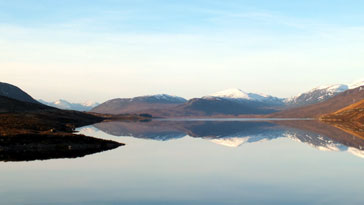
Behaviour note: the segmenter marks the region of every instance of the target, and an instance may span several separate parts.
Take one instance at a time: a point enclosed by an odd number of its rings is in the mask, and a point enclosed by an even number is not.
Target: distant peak
[[[249,94],[245,92],[240,89],[236,88],[232,88],[228,89],[214,93],[208,96],[219,97],[227,98],[242,99],[250,99]]]
[[[94,107],[100,104],[97,102],[91,101],[87,101],[83,103],[81,103],[81,105],[89,107]]]
[[[208,96],[203,97],[205,98],[214,97],[226,98],[233,99],[241,99],[257,101],[269,101],[275,98],[269,95],[258,93],[248,93],[240,89],[236,88],[230,88],[213,94]]]
[[[140,96],[143,97],[153,97],[159,99],[183,99],[182,97],[166,94],[154,94],[156,95],[152,95]]]

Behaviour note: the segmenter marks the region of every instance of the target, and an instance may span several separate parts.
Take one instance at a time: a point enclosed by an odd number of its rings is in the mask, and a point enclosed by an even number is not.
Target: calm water
[[[84,134],[126,143],[123,147],[74,159],[61,159],[25,162],[0,162],[0,204],[363,204],[364,176],[364,140],[350,135],[338,129],[308,120],[283,122],[277,121],[266,122],[258,121],[236,121],[231,119],[227,121],[156,121],[140,123],[130,123],[114,122],[98,124],[78,129]]]

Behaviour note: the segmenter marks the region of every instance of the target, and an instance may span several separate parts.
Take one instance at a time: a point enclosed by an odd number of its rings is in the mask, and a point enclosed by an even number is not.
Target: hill
[[[21,101],[26,102],[34,103],[38,104],[38,101],[34,100],[31,96],[19,88],[13,85],[6,83],[0,82],[0,96],[3,96]]]
[[[330,114],[326,114],[320,117],[321,120],[330,121],[348,121],[364,123],[364,99],[362,100],[339,110],[335,112]]]
[[[248,114],[246,115],[253,114],[266,114],[276,112],[277,110],[272,108],[270,104],[263,102],[247,100],[232,100],[224,98],[216,97],[211,97],[207,98],[198,98],[192,99],[185,103],[175,108],[176,113],[181,113],[187,116],[197,114],[210,116],[208,115],[237,115]]]
[[[39,103],[35,103],[22,101],[7,97],[3,96],[0,96],[0,113],[5,113],[24,112],[34,111],[49,110],[54,110],[57,108],[48,107],[50,106],[43,105]]]
[[[165,109],[177,106],[186,102],[185,98],[163,94],[159,95],[143,96],[132,98],[119,98],[110,100],[103,103],[94,108],[89,112],[108,114],[119,114],[130,113],[143,112],[144,110],[155,109]]]

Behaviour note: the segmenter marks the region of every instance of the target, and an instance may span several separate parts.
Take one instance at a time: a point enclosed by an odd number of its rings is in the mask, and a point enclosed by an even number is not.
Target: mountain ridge
[[[119,114],[135,112],[140,112],[144,110],[153,109],[164,109],[176,106],[176,105],[181,104],[187,102],[187,100],[181,97],[164,94],[160,94],[156,95],[152,95],[140,96],[132,98],[117,98],[109,100],[91,109],[91,112],[107,114]]]
[[[331,98],[339,94],[348,90],[363,86],[364,84],[364,80],[359,80],[361,81],[356,81],[352,83],[346,84],[340,84],[322,85],[314,88],[306,92],[301,93],[295,96],[289,98],[285,98],[284,103],[289,107],[298,107],[313,104],[322,102]]]
[[[347,90],[325,101],[314,104],[308,105],[301,107],[288,109],[274,114],[268,115],[268,117],[281,117],[285,118],[290,117],[313,118],[317,118],[321,115],[331,113],[364,99],[364,86],[356,88]]]

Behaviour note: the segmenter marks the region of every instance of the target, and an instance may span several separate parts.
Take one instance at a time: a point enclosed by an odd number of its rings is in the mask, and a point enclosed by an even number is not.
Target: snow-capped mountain
[[[322,102],[336,95],[349,89],[349,86],[344,84],[335,84],[337,85],[321,86],[317,87],[307,92],[303,93],[300,94],[294,97],[286,99],[285,101],[287,105],[292,106],[302,106]]]
[[[338,94],[350,89],[354,89],[361,86],[364,86],[364,80],[360,80],[362,81],[357,81],[353,83],[345,84],[339,84],[320,86],[310,90],[308,92],[302,93],[298,95],[291,98],[287,98],[284,102],[289,106],[293,107],[297,107],[307,105],[313,104],[325,101],[330,98],[335,96]]]
[[[210,96],[226,98],[239,99],[243,99],[254,100],[256,99],[252,97],[254,96],[250,96],[249,93],[247,93],[241,90],[236,88],[231,88],[233,89],[229,89],[218,92],[215,93],[210,95]]]
[[[208,98],[215,97],[233,100],[245,100],[262,102],[266,103],[280,105],[278,104],[283,104],[283,99],[282,99],[269,95],[257,93],[249,93],[237,88],[230,88],[232,89],[228,89],[218,92],[212,94],[204,97],[202,98]]]
[[[90,110],[100,104],[98,103],[97,103],[89,101],[84,103],[71,103],[65,100],[59,99],[61,100],[59,100],[52,102],[48,102],[43,100],[39,100],[39,102],[43,104],[61,109],[69,110],[86,111],[90,111]]]

